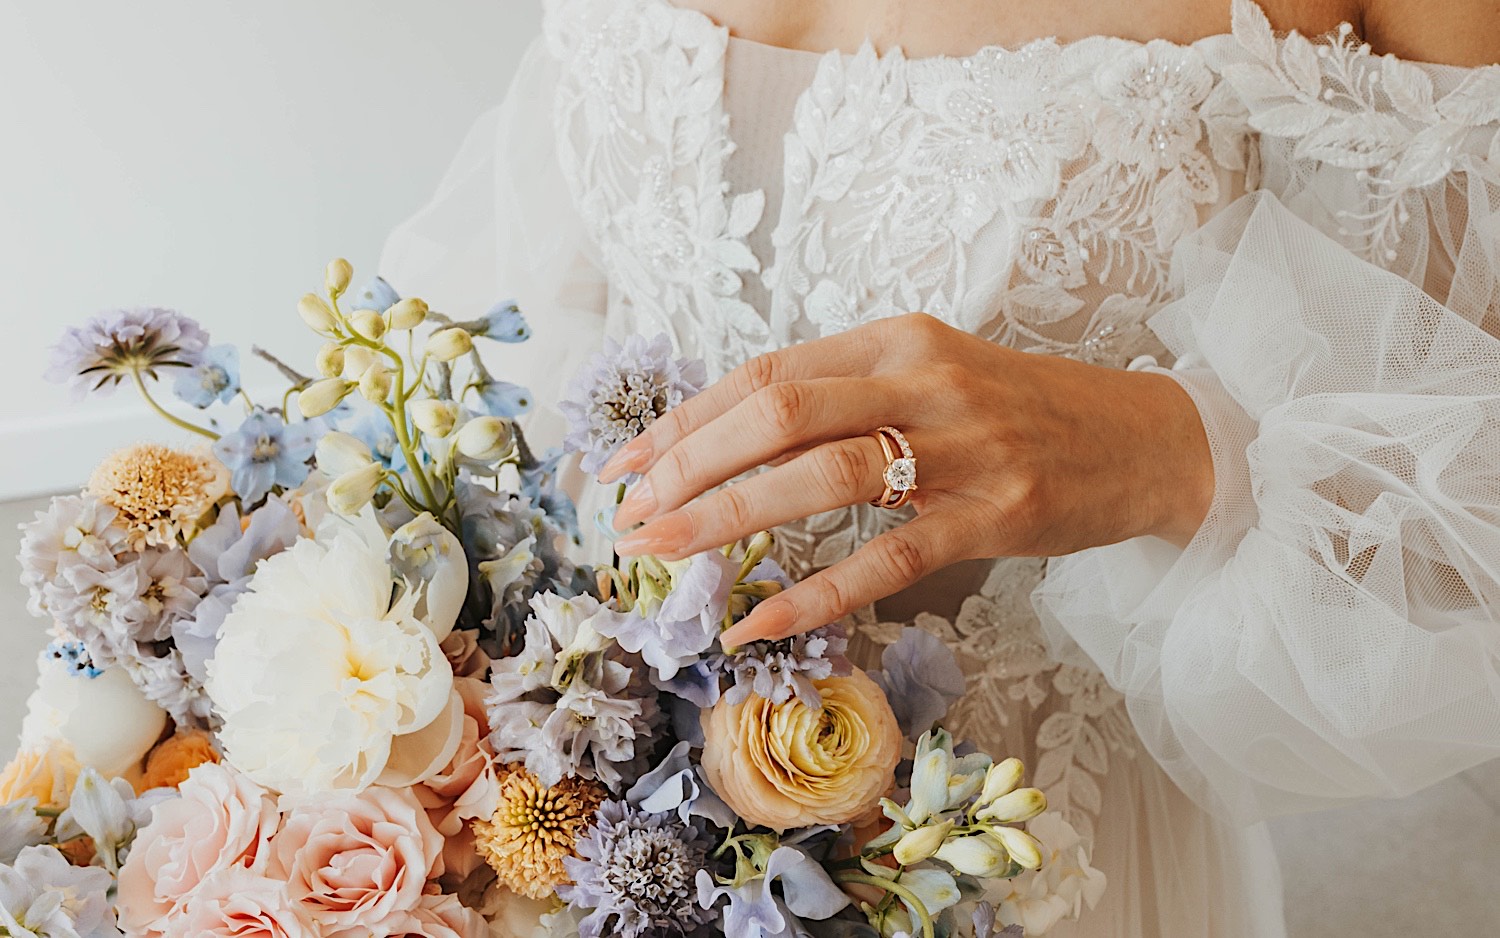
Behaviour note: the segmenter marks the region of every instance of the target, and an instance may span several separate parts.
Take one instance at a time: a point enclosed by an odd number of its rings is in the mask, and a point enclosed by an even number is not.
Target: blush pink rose
[[[412,789],[435,827],[445,839],[443,861],[445,882],[459,883],[484,862],[475,848],[473,831],[466,821],[478,818],[490,819],[498,808],[499,787],[484,701],[489,685],[474,678],[455,678],[454,688],[463,701],[462,731],[458,748],[450,763]]]
[[[283,799],[284,823],[271,844],[267,876],[286,882],[289,897],[304,917],[327,933],[350,932],[355,934],[384,933],[388,921],[418,907],[428,882],[441,872],[440,862],[443,840],[410,790],[373,787],[361,792]]]
[[[238,866],[218,871],[200,883],[182,909],[170,918],[164,938],[321,938],[316,928],[298,913],[289,898],[284,884]]]
[[[255,874],[263,871],[269,859],[268,842],[279,824],[279,813],[272,795],[258,784],[224,764],[206,763],[194,768],[179,789],[179,797],[155,806],[150,823],[139,833],[119,877],[118,889],[121,927],[134,937],[157,938],[165,932],[168,918],[208,878],[225,869],[242,868]]]
[[[390,929],[387,933],[388,938],[484,938],[488,932],[488,925],[480,914],[463,906],[455,895],[426,895],[418,907],[391,924]]]

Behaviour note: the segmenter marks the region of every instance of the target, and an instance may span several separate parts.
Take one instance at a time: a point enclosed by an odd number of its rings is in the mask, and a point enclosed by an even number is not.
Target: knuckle
[[[736,484],[722,488],[716,498],[715,512],[718,516],[715,520],[725,526],[730,531],[736,532],[746,530],[751,526],[753,519],[753,508],[746,494]]]
[[[759,355],[746,361],[736,372],[739,376],[737,385],[743,396],[747,397],[763,388],[769,387],[777,382],[783,370],[777,355],[773,352]]]
[[[851,592],[836,573],[828,573],[809,582],[809,586],[815,583],[814,610],[819,618],[831,621],[851,611],[848,605]]]
[[[777,439],[796,438],[805,430],[809,410],[806,389],[796,383],[782,383],[767,387],[756,392],[761,418],[765,425]]]
[[[827,496],[840,499],[855,495],[863,490],[868,479],[872,477],[873,469],[866,452],[860,446],[842,443],[824,447],[814,465],[818,481]]]
[[[691,484],[693,477],[693,469],[690,456],[679,446],[670,450],[665,454],[656,468],[652,472],[652,486],[659,499],[668,494],[683,490]]]
[[[889,575],[901,582],[908,583],[921,579],[928,571],[931,561],[927,551],[915,538],[900,529],[896,529],[883,536],[880,540],[880,555]]]

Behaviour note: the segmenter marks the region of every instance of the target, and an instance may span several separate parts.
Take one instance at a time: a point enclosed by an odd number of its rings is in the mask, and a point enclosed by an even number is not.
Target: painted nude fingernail
[[[650,464],[650,449],[643,437],[637,437],[614,454],[600,469],[598,478],[601,483],[608,483],[628,473],[642,471]]]
[[[780,637],[790,630],[796,619],[796,608],[787,600],[773,598],[762,602],[743,620],[724,632],[721,637],[721,645],[732,647],[753,641]]]
[[[642,478],[631,486],[617,511],[613,522],[616,529],[621,530],[649,516],[656,510],[657,501],[648,478]]]
[[[693,533],[692,519],[686,512],[676,511],[662,517],[620,539],[615,545],[616,554],[625,555],[652,554],[657,555],[678,553],[690,543]]]

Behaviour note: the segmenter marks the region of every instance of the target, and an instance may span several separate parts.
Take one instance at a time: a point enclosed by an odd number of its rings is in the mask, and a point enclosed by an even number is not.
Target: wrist
[[[1154,454],[1150,459],[1154,509],[1150,514],[1146,533],[1185,548],[1202,526],[1213,501],[1215,490],[1214,460],[1204,423],[1194,399],[1176,380],[1164,373],[1143,372],[1136,375],[1143,383],[1153,430],[1148,434]]]

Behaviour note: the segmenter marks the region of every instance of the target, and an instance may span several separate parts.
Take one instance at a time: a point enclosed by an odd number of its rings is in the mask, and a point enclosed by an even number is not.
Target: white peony
[[[387,545],[349,525],[331,521],[321,526],[317,540],[304,539],[258,566],[249,588],[223,622],[205,686],[223,723],[220,738],[229,762],[261,785],[288,793],[317,793],[335,789],[360,790],[374,783],[411,784],[407,771],[396,781],[381,777],[389,766],[444,765],[458,742],[451,711],[452,672],[433,631],[416,614],[419,595],[395,574],[386,558]],[[421,750],[420,757],[402,756],[407,745]]]
[[[66,742],[82,765],[92,767],[108,778],[123,776],[134,770],[160,737],[168,715],[145,697],[122,668],[109,668],[94,679],[71,675],[63,662],[44,652],[38,658],[39,681],[29,699],[21,733],[21,750],[43,751],[58,741]]]

